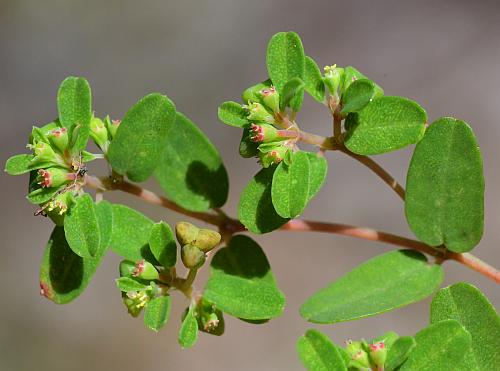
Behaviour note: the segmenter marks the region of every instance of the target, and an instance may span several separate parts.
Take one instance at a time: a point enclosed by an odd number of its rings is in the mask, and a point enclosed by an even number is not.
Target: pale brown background
[[[486,225],[484,238],[474,253],[500,268],[500,143],[500,72],[500,8],[496,1],[232,1],[130,1],[0,0],[0,162],[23,150],[31,125],[46,123],[56,116],[55,96],[59,83],[69,74],[86,76],[92,85],[96,114],[120,117],[139,98],[152,91],[164,92],[207,132],[226,160],[232,186],[226,210],[234,216],[239,193],[258,168],[253,160],[245,160],[236,155],[240,132],[217,122],[216,108],[223,100],[236,99],[245,87],[265,78],[265,47],[270,36],[277,31],[294,30],[301,35],[307,52],[321,64],[353,64],[384,87],[388,95],[405,95],[423,104],[432,120],[443,115],[454,115],[471,123],[477,135],[484,157],[486,184]],[[58,306],[38,296],[38,265],[51,228],[49,221],[31,216],[35,208],[24,200],[27,178],[2,176],[2,204],[0,283],[0,369],[7,370],[301,370],[295,351],[295,339],[310,326],[297,315],[300,304],[313,292],[366,259],[388,250],[389,246],[330,235],[280,233],[259,237],[288,301],[285,315],[265,325],[253,326],[227,316],[226,333],[221,339],[202,334],[194,350],[181,350],[176,343],[180,312],[186,304],[180,295],[176,295],[170,324],[158,335],[144,329],[141,320],[128,317],[114,284],[119,258],[109,254],[85,294],[69,305]],[[308,218],[353,223],[411,236],[403,215],[403,205],[396,195],[364,167],[338,154],[328,154],[330,169],[327,184],[305,213]],[[428,301],[376,317],[343,324],[320,327],[338,343],[350,337],[371,337],[391,328],[403,334],[412,334],[428,322]],[[445,285],[464,279],[478,285],[500,308],[499,286],[459,265],[447,262]],[[298,119],[306,130],[327,134],[331,127],[326,109],[309,101]],[[377,157],[403,184],[411,149]],[[178,216],[156,207],[143,206],[127,195],[112,194],[109,199],[136,205],[150,217],[176,223]],[[158,189],[152,181],[147,187]]]

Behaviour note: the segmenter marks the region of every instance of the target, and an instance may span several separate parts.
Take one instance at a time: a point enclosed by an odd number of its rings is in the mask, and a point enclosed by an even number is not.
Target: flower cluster
[[[177,239],[181,246],[181,259],[186,268],[193,269],[197,269],[203,265],[206,259],[206,254],[218,245],[221,240],[221,235],[214,231],[207,229],[200,229],[190,223],[185,222],[181,222],[176,224],[175,230]]]
[[[385,345],[385,341],[377,341],[369,345],[366,341],[353,341],[349,340],[346,345],[345,350],[350,359],[349,368],[360,370],[382,369],[385,363],[387,356],[387,350]]]

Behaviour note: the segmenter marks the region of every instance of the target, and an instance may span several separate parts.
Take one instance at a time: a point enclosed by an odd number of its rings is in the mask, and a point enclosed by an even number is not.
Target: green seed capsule
[[[202,266],[206,259],[205,253],[199,249],[199,248],[192,244],[186,244],[181,249],[181,257],[182,261],[186,268],[191,269],[196,269]]]
[[[196,240],[199,232],[199,228],[190,223],[186,222],[180,222],[176,224],[175,229],[177,239],[181,246],[188,244]]]
[[[221,235],[217,232],[212,230],[206,229],[200,229],[197,237],[193,244],[205,253],[210,251],[220,243],[221,239]]]

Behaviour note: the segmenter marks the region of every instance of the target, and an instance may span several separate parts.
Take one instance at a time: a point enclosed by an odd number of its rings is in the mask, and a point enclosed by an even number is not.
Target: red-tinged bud
[[[101,149],[105,148],[107,151],[108,142],[109,144],[108,137],[108,131],[105,125],[101,119],[93,117],[90,124],[90,135],[94,141]]]
[[[260,92],[262,101],[263,101],[264,105],[265,105],[275,113],[279,112],[279,94],[273,86],[260,90]]]
[[[264,143],[276,141],[280,139],[278,135],[278,130],[274,126],[267,124],[255,125],[257,124],[252,124],[250,131],[250,138],[253,142],[260,143]]]
[[[31,161],[35,164],[42,163],[52,163],[58,165],[67,166],[61,156],[55,153],[50,144],[41,141],[36,143],[33,145],[28,146],[34,150],[34,156]]]
[[[117,130],[121,122],[120,120],[112,120],[107,116],[104,121],[110,137],[111,139],[115,137]]]
[[[132,272],[132,276],[135,277],[147,280],[155,280],[159,278],[159,276],[158,272],[154,266],[150,263],[142,259],[136,263],[133,271]]]
[[[351,359],[351,366],[361,368],[366,368],[370,369],[370,360],[367,353],[363,348],[363,344],[358,341],[348,341],[345,349]]]
[[[62,127],[63,128],[56,128],[51,131],[47,134],[47,136],[53,148],[57,149],[60,153],[64,153],[64,152],[68,147],[69,139],[68,132],[66,128]]]
[[[370,344],[369,347],[370,352],[369,354],[372,361],[377,367],[382,368],[385,363],[387,356],[387,350],[385,346],[385,342],[381,341],[373,344]]]
[[[52,187],[59,187],[75,179],[75,175],[72,173],[70,173],[65,169],[58,168],[54,167],[55,168],[43,169],[38,169],[38,183],[41,187],[45,188]]]
[[[283,161],[287,153],[290,149],[289,147],[282,145],[278,145],[271,148],[273,149],[266,148],[261,150],[262,144],[259,148],[260,152],[259,153],[259,159],[262,166],[266,168],[274,164],[278,164]]]
[[[247,116],[248,120],[253,121],[265,122],[270,123],[274,122],[274,118],[266,109],[262,104],[255,102],[248,104],[247,108],[249,111],[249,115]]]

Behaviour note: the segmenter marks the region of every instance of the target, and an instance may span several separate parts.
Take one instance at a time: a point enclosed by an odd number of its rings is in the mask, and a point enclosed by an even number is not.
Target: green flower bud
[[[370,353],[369,351],[370,358],[374,364],[378,367],[382,367],[385,363],[387,356],[387,350],[385,346],[385,342],[381,341],[373,344],[370,344],[369,347]]]
[[[111,138],[114,138],[116,134],[116,132],[121,122],[120,120],[112,120],[107,116],[104,121],[109,134],[110,139]]]
[[[123,300],[128,310],[128,313],[135,317],[139,315],[143,308],[145,308],[151,299],[149,295],[145,291],[135,292],[137,291],[132,291],[123,294]]]
[[[202,266],[206,259],[205,253],[199,249],[199,248],[192,244],[187,244],[181,247],[181,259],[185,267],[189,269],[196,269]]]
[[[134,269],[131,276],[136,277],[141,279],[150,280],[155,280],[159,278],[159,274],[156,268],[150,263],[142,259],[136,263]]]
[[[128,260],[124,260],[120,262],[119,269],[120,273],[120,277],[130,277],[132,276],[135,269],[135,263],[132,261]]]
[[[70,173],[65,169],[55,167],[47,169],[38,169],[38,176],[37,180],[39,185],[44,188],[53,187],[59,187],[70,182],[74,180],[76,175],[74,173]]]
[[[279,105],[279,101],[280,99],[279,94],[273,86],[271,86],[271,87],[263,89],[260,91],[261,97],[261,99],[265,106],[266,106],[270,109],[275,113],[279,112],[280,110]]]
[[[370,369],[370,361],[368,355],[363,348],[362,342],[356,341],[348,341],[345,349],[352,361],[351,364],[359,368],[366,368]]]
[[[272,87],[271,86],[271,80],[268,79],[268,80],[250,87],[245,90],[242,95],[242,99],[246,104],[250,104],[252,102],[259,102],[261,97],[260,91],[266,88]]]
[[[49,216],[54,223],[59,226],[62,226],[64,222],[64,218],[67,211],[74,203],[74,198],[72,192],[63,192],[55,197],[55,198],[48,203],[46,210],[47,216]]]
[[[190,223],[186,222],[180,222],[176,224],[175,229],[177,239],[181,246],[186,245],[196,240],[199,232],[199,228]]]
[[[215,305],[207,301],[202,298],[197,304],[196,309],[196,316],[198,323],[198,327],[201,331],[215,335],[219,336],[223,334],[225,325],[223,315],[221,311],[215,307]]]
[[[69,138],[68,132],[66,128],[62,127],[63,128],[56,128],[51,131],[47,134],[48,139],[53,148],[57,149],[60,153],[64,153],[67,148],[68,148]]]
[[[259,159],[261,164],[265,169],[273,164],[277,164],[281,162],[285,157],[290,148],[286,146],[280,145],[275,146],[271,147],[260,148],[264,146],[260,145],[259,148]]]
[[[28,146],[34,150],[34,156],[31,162],[34,163],[52,163],[56,165],[65,165],[64,161],[59,155],[55,153],[50,144],[42,141],[38,141],[33,145]]]
[[[343,78],[343,68],[338,68],[334,65],[332,66],[325,66],[324,69],[325,73],[323,79],[323,81],[327,87],[331,95],[336,95],[340,84]]]
[[[249,115],[247,116],[248,120],[254,121],[258,121],[270,123],[274,122],[274,118],[266,109],[262,104],[255,102],[248,104],[247,108],[249,111]]]
[[[221,239],[221,235],[217,232],[212,230],[206,229],[200,229],[195,241],[192,243],[202,251],[206,253],[210,251],[220,243]]]
[[[278,135],[278,130],[274,126],[267,124],[256,125],[252,123],[250,131],[250,138],[253,142],[260,143],[265,143],[277,141],[281,139]]]
[[[105,125],[101,119],[93,117],[90,124],[90,135],[96,144],[102,149],[107,148],[108,144],[108,131]]]

